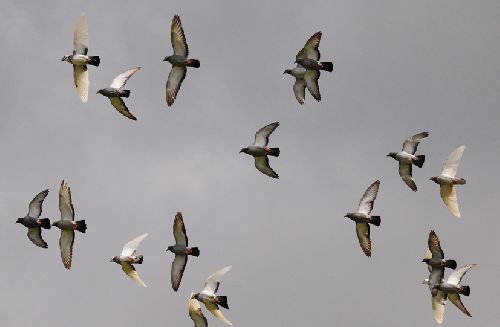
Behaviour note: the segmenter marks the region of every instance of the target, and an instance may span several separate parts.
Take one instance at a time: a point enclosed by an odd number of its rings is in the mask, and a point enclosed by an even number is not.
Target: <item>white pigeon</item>
[[[143,255],[135,255],[138,247],[142,241],[146,238],[148,234],[146,233],[137,237],[125,244],[120,255],[113,257],[110,261],[121,265],[123,270],[126,274],[130,278],[143,287],[148,287],[141,279],[132,264],[142,264],[143,260]]]

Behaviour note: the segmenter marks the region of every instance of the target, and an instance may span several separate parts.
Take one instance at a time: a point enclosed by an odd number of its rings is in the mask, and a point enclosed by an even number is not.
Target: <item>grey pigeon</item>
[[[174,291],[177,291],[180,285],[181,281],[188,259],[188,255],[190,255],[198,257],[200,253],[199,249],[196,247],[188,247],[188,240],[182,214],[182,213],[178,211],[174,219],[173,230],[174,237],[176,242],[174,246],[169,246],[167,250],[175,254],[175,257],[171,267],[171,284]]]
[[[330,72],[334,71],[333,70],[333,62],[319,62],[321,55],[319,49],[319,45],[322,35],[321,30],[310,37],[303,48],[297,54],[295,63],[299,64],[303,67],[308,70],[313,70],[317,71],[322,70]]]
[[[171,30],[171,42],[174,54],[164,58],[164,61],[168,61],[172,66],[166,85],[166,100],[168,106],[172,106],[176,98],[177,94],[186,75],[187,69],[186,67],[200,68],[200,61],[196,59],[188,59],[189,54],[189,50],[184,31],[181,22],[179,15],[175,15],[172,21]]]
[[[433,286],[435,289],[445,293],[450,301],[460,310],[466,315],[471,316],[469,312],[462,303],[460,298],[460,294],[466,296],[470,296],[470,287],[465,285],[461,285],[461,280],[468,270],[477,265],[475,264],[468,264],[456,270],[450,274],[446,280],[438,284]]]
[[[81,13],[76,24],[74,34],[74,47],[73,54],[65,56],[60,60],[73,64],[73,72],[74,82],[79,96],[83,103],[88,101],[89,78],[88,73],[87,64],[96,66],[99,66],[100,62],[99,56],[89,56],[87,55],[89,43],[89,36],[85,13]]]
[[[99,90],[97,93],[107,97],[110,99],[111,103],[119,113],[128,118],[132,120],[138,120],[130,112],[122,98],[123,97],[130,97],[130,90],[121,90],[131,76],[142,67],[136,67],[127,70],[116,77],[114,79],[109,87]]]
[[[63,180],[60,187],[59,196],[59,208],[61,215],[61,220],[55,222],[51,225],[58,227],[61,231],[59,242],[61,257],[64,267],[69,270],[71,268],[73,249],[75,234],[75,230],[85,234],[87,228],[85,220],[75,220],[75,214],[72,202],[70,188],[66,180]]]
[[[386,156],[394,158],[394,159],[399,162],[399,175],[403,180],[413,191],[417,191],[417,187],[414,180],[412,176],[412,164],[420,168],[422,168],[425,161],[425,155],[414,155],[421,140],[429,136],[429,132],[421,132],[410,137],[405,140],[403,146],[402,150],[399,152],[391,152]]]
[[[219,270],[213,274],[206,280],[205,285],[201,292],[194,294],[192,297],[201,302],[205,304],[206,308],[217,318],[227,324],[232,325],[222,314],[219,308],[220,305],[228,310],[227,296],[216,295],[219,287],[222,276],[228,272],[231,268],[231,266],[227,266]]]
[[[41,228],[50,229],[50,220],[47,218],[39,218],[42,212],[42,205],[45,198],[48,194],[49,190],[47,189],[37,194],[32,200],[29,205],[29,210],[26,216],[22,218],[18,218],[15,223],[19,223],[28,228],[27,237],[36,245],[43,248],[47,248],[48,246],[46,242],[42,239],[41,232]]]
[[[208,323],[206,318],[203,313],[199,302],[195,297],[194,299],[194,293],[191,292],[190,299],[189,297],[188,304],[188,311],[189,315],[193,321],[195,327],[208,327]]]
[[[462,185],[466,184],[466,179],[455,177],[457,173],[458,167],[464,151],[466,147],[463,144],[452,152],[444,163],[442,170],[439,176],[434,176],[429,179],[440,185],[440,194],[445,204],[449,210],[455,217],[460,218],[461,215],[459,210],[457,196],[455,188],[455,185]]]
[[[135,255],[138,247],[142,241],[146,238],[148,234],[146,233],[137,237],[125,244],[120,255],[112,258],[109,262],[114,262],[121,265],[122,269],[126,274],[130,278],[143,287],[147,287],[145,283],[141,279],[137,273],[133,264],[143,264],[143,255]]]
[[[378,180],[370,185],[365,192],[360,200],[358,207],[358,211],[353,213],[348,213],[344,216],[350,219],[356,223],[356,233],[361,247],[366,256],[371,257],[371,249],[370,228],[369,224],[372,224],[376,226],[380,226],[381,220],[380,216],[370,215],[380,186],[380,181]]]
[[[279,148],[268,148],[267,145],[269,141],[269,137],[272,132],[279,126],[279,122],[275,122],[265,126],[258,130],[255,135],[255,140],[253,145],[240,150],[240,154],[242,152],[253,156],[255,160],[255,167],[264,174],[273,178],[279,178],[278,174],[272,169],[269,165],[268,155],[277,157],[281,154]]]

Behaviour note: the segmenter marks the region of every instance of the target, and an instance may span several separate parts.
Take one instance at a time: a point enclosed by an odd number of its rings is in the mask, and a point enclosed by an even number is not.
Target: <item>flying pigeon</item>
[[[379,189],[380,181],[378,180],[371,184],[365,192],[360,200],[357,212],[352,213],[348,213],[344,216],[356,222],[356,231],[360,245],[366,256],[370,257],[371,256],[370,223],[376,226],[380,226],[381,220],[380,216],[374,216],[370,215]]]
[[[432,295],[433,290],[430,287],[430,278],[426,278],[422,283],[428,285],[431,292],[431,298],[432,308],[436,322],[440,325],[444,319],[444,313],[447,297],[445,293],[441,291],[433,292],[437,295]],[[427,250],[426,257],[428,259],[432,258],[432,254],[430,250]],[[432,273],[432,266],[428,265],[429,272]],[[444,276],[444,268],[442,271]]]
[[[41,228],[50,229],[50,220],[47,218],[39,218],[41,214],[42,210],[42,205],[45,198],[48,194],[49,190],[47,189],[37,194],[31,201],[29,205],[29,210],[26,216],[22,218],[17,219],[16,223],[19,223],[28,228],[27,237],[36,245],[43,248],[47,248],[48,246],[46,242],[42,239],[41,232]]]
[[[194,299],[194,293],[191,292],[191,294],[188,303],[188,312],[195,325],[195,327],[208,327],[208,323],[206,318],[203,313],[199,302],[195,297]]]
[[[163,61],[167,61],[173,65],[169,74],[166,86],[166,100],[168,106],[172,106],[176,98],[177,94],[186,75],[187,69],[186,67],[200,68],[200,61],[196,59],[188,59],[189,50],[184,31],[181,22],[179,15],[175,15],[172,21],[171,30],[171,42],[174,53],[175,54],[165,57]]]
[[[399,162],[399,175],[403,180],[413,191],[417,191],[417,187],[414,180],[412,176],[412,164],[420,168],[422,168],[425,161],[425,155],[414,155],[421,140],[429,136],[429,132],[423,132],[414,135],[408,138],[404,141],[402,150],[399,152],[390,152],[386,157],[391,157]]]
[[[258,130],[255,135],[255,141],[253,145],[240,150],[240,154],[242,152],[253,156],[255,160],[255,167],[264,174],[273,178],[279,178],[278,174],[272,169],[269,165],[268,155],[278,157],[280,153],[279,148],[268,148],[267,145],[269,141],[269,137],[272,132],[279,126],[279,122],[275,122],[265,126]]]
[[[462,217],[461,216],[458,206],[457,193],[456,195],[455,185],[462,185],[466,184],[466,180],[462,178],[456,178],[455,175],[456,175],[461,158],[466,147],[463,145],[456,149],[452,152],[444,163],[442,170],[439,176],[434,176],[429,179],[440,185],[440,194],[445,204],[453,215],[458,218]]]
[[[84,220],[75,221],[75,214],[72,202],[70,188],[66,180],[63,180],[60,187],[59,196],[59,208],[61,215],[61,220],[55,222],[51,225],[58,227],[61,231],[59,242],[61,257],[64,267],[69,270],[71,268],[72,260],[73,247],[75,235],[75,230],[85,234],[87,227]]]
[[[148,234],[146,233],[137,237],[125,244],[120,255],[112,258],[109,262],[114,262],[121,265],[123,270],[130,278],[143,287],[148,287],[140,278],[133,265],[134,264],[143,264],[143,255],[135,255],[137,249],[141,242],[145,239]]]
[[[330,72],[334,71],[333,70],[333,62],[319,62],[321,55],[319,49],[319,44],[321,39],[322,33],[319,31],[310,37],[303,48],[297,54],[295,63],[297,63],[308,70],[313,70],[317,71],[322,70]],[[318,76],[319,79],[319,73]]]
[[[204,303],[206,307],[214,316],[228,325],[232,325],[233,324],[224,317],[219,309],[219,305],[227,309],[229,309],[227,301],[227,296],[215,295],[217,291],[220,284],[220,280],[224,274],[225,274],[231,269],[230,265],[219,270],[213,274],[206,280],[205,285],[201,292],[193,295],[193,298],[199,301]]]
[[[88,28],[85,14],[81,13],[76,24],[74,34],[74,47],[73,54],[65,56],[60,60],[73,64],[73,72],[74,82],[79,96],[82,102],[87,102],[88,100],[89,78],[86,64],[97,66],[99,66],[100,62],[99,56],[89,56],[87,55],[89,43],[89,39]]]
[[[171,284],[174,291],[178,290],[188,259],[188,255],[190,255],[198,257],[200,253],[199,249],[195,247],[188,248],[188,239],[181,211],[177,213],[174,220],[173,228],[173,232],[176,244],[173,246],[169,246],[167,250],[175,254],[175,257],[171,267]]]
[[[116,77],[114,79],[109,87],[99,90],[97,93],[107,97],[110,99],[111,103],[119,113],[128,118],[132,120],[138,120],[130,112],[123,100],[122,97],[126,97],[128,98],[130,94],[130,90],[121,90],[131,76],[142,67],[136,67],[127,70]]]

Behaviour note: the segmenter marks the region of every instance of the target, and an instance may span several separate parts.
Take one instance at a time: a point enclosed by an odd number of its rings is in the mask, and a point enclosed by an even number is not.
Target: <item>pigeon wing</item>
[[[407,153],[414,154],[417,150],[417,148],[421,140],[429,136],[429,132],[422,132],[412,136],[405,140],[403,146],[402,151],[406,152]]]
[[[118,97],[109,97],[110,101],[114,108],[120,113],[124,116],[132,120],[137,120],[137,119],[129,110],[122,98]]]
[[[172,106],[176,98],[177,94],[186,75],[187,70],[186,67],[173,66],[169,74],[166,85],[166,98],[168,106]]]
[[[318,83],[320,75],[320,71],[318,70],[307,70],[304,76],[305,83],[310,93],[317,101],[321,101],[321,96]]]
[[[447,279],[447,283],[454,285],[459,285],[463,277],[467,272],[470,269],[477,265],[475,264],[469,264],[455,270],[449,275]]]
[[[188,309],[189,315],[193,321],[195,326],[196,327],[208,327],[207,319],[206,318],[203,314],[199,301],[197,299],[193,298],[193,293],[191,293],[191,296],[188,302]]]
[[[171,41],[173,50],[175,55],[180,55],[186,58],[189,54],[189,51],[184,31],[182,27],[181,21],[179,16],[175,15],[172,21],[171,30]]]
[[[73,73],[74,81],[77,91],[78,96],[80,97],[81,101],[85,103],[88,101],[89,79],[88,70],[86,65],[73,65]]]
[[[127,262],[123,262],[121,263],[122,269],[126,274],[126,275],[140,285],[144,287],[148,287],[147,286],[141,279],[135,269],[133,265]]]
[[[63,180],[60,187],[59,194],[59,208],[61,215],[61,220],[66,220],[73,221],[75,215],[71,197],[71,191],[69,186],[66,180]]]
[[[173,263],[172,261],[171,272],[171,284],[174,291],[177,291],[180,285],[183,274],[187,263],[188,259],[187,255],[182,255],[176,254]]]
[[[28,228],[28,232],[27,235],[30,240],[36,245],[43,248],[47,248],[48,246],[46,242],[42,239],[41,232],[41,228],[39,227],[30,227],[32,228]]]
[[[29,205],[29,207],[28,216],[34,218],[39,218],[41,214],[42,210],[42,205],[45,198],[48,194],[49,190],[47,189],[37,194],[32,200]]]
[[[458,205],[458,201],[455,186],[446,184],[441,184],[440,187],[440,194],[442,198],[443,201],[449,210],[455,217],[460,218],[461,216]]]
[[[61,234],[60,236],[59,243],[61,255],[61,257],[64,267],[69,270],[71,268],[72,260],[72,256],[74,240],[75,235],[73,230],[61,230]]]
[[[269,160],[267,156],[264,156],[260,157],[255,157],[255,167],[261,172],[270,177],[275,178],[279,178],[279,175],[271,168],[269,164]]]
[[[142,68],[140,67],[137,67],[129,69],[115,77],[110,86],[112,88],[117,89],[121,89],[126,83],[131,76],[136,72]]]
[[[215,317],[223,322],[228,325],[232,325],[232,323],[224,317],[217,304],[210,302],[205,302],[205,305],[208,311],[209,310]]]
[[[464,151],[466,147],[463,145],[456,149],[452,152],[444,163],[443,166],[441,174],[442,175],[450,177],[455,177],[456,173],[457,173],[458,167]]]
[[[296,98],[300,105],[304,104],[305,98],[305,89],[306,87],[305,80],[303,79],[296,78],[296,80],[293,86],[293,90]]]
[[[318,61],[320,60],[319,44],[321,39],[322,34],[321,32],[317,32],[309,38],[305,45],[303,49],[302,48],[296,56],[296,59],[302,59],[307,58],[312,59]]]
[[[146,238],[148,234],[146,233],[137,237],[125,244],[122,250],[121,255],[122,256],[130,256],[134,254],[137,250],[138,247],[142,241]]]
[[[377,196],[377,194],[379,189],[380,181],[378,180],[374,182],[369,186],[360,200],[358,208],[358,212],[368,215],[370,214],[373,208],[374,202]]]
[[[370,227],[368,223],[360,223],[356,222],[356,232],[358,239],[360,245],[362,249],[366,256],[370,257],[371,255],[371,248],[370,231]]]
[[[444,312],[446,301],[446,295],[443,291],[438,291],[437,295],[432,297],[432,308],[436,322],[441,325],[444,319]]]
[[[432,258],[443,259],[444,259],[444,253],[441,247],[440,242],[438,238],[436,233],[432,230],[431,230],[428,237],[428,248],[432,255]],[[441,282],[440,280],[439,283]]]
[[[440,267],[430,267],[431,271],[429,278],[429,287],[432,296],[437,296],[439,292],[440,291],[434,288],[437,285],[441,284],[442,281],[444,276],[444,268]]]
[[[256,146],[260,146],[264,147],[268,145],[269,139],[270,134],[279,126],[279,122],[274,122],[263,127],[256,132],[255,137],[254,145]]]
[[[450,293],[448,296],[448,299],[460,310],[465,314],[470,317],[471,317],[471,314],[469,312],[465,307],[461,301],[459,294],[454,293]]]
[[[202,291],[203,293],[214,294],[217,292],[221,278],[233,267],[231,266],[227,266],[223,268],[222,268],[210,276],[208,278],[205,283],[204,287]]]
[[[399,164],[399,174],[402,179],[406,184],[408,186],[414,191],[417,191],[417,187],[415,182],[412,176],[412,165],[409,163],[404,163],[400,161]]]
[[[425,258],[430,259],[432,258],[432,253],[428,248],[425,255]],[[432,272],[432,266],[428,264],[427,266],[430,273]]]
[[[185,226],[183,221],[183,217],[181,212],[178,212],[175,217],[174,220],[173,228],[173,232],[176,243],[176,244],[183,245],[187,247],[188,245],[188,238],[186,232]]]
[[[74,54],[81,54],[86,55],[88,50],[89,43],[89,39],[88,28],[85,14],[81,13],[78,19],[75,27],[74,36]]]

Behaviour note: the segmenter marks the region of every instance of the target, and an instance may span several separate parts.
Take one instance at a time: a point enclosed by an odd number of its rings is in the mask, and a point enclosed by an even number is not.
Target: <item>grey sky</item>
[[[430,228],[436,231],[446,254],[460,264],[477,263],[463,281],[471,286],[471,296],[462,300],[474,317],[468,318],[449,302],[445,312],[445,326],[491,326],[498,318],[500,284],[492,285],[500,273],[497,235],[500,225],[496,203],[499,199],[500,85],[500,3],[496,1],[330,1],[98,1],[3,1],[0,5],[2,100],[0,146],[2,150],[0,204],[3,220],[0,241],[4,250],[0,284],[0,326],[193,326],[187,314],[188,293],[200,289],[207,276],[226,265],[234,267],[224,278],[219,293],[228,296],[230,309],[223,314],[237,326],[434,326],[429,290],[419,283],[428,276],[423,257]],[[26,215],[28,202],[45,187],[51,190],[44,204],[43,217],[58,218],[58,186],[64,177],[70,182],[76,214],[87,221],[87,234],[76,237],[72,271],[66,271],[60,261],[57,228],[44,232],[48,250],[34,247],[14,219]],[[324,32],[320,47],[323,60],[334,59],[334,73],[323,73],[319,82],[323,100],[319,104],[308,94],[302,108],[293,97],[293,77],[281,73],[292,66],[297,52],[318,29]],[[171,53],[169,25],[174,14],[180,14],[192,57],[201,59],[201,68],[189,70],[172,110],[165,103],[165,83],[171,65],[161,60]],[[74,89],[71,66],[59,59],[72,51],[73,27],[81,11],[87,14],[90,37],[89,54],[101,56],[100,68],[90,67],[89,102],[83,105]],[[382,182],[373,213],[382,216],[382,226],[372,228],[373,258],[365,258],[357,242],[354,225],[342,215],[355,209],[362,193],[377,178]],[[437,185],[427,179],[438,173],[448,154],[462,143],[467,146],[458,174],[468,182],[457,189],[462,219],[453,218],[441,201]],[[200,247],[201,257],[190,259],[179,290],[175,295],[170,286],[170,266],[173,256],[163,250],[173,243],[172,222],[176,211],[182,211],[191,245]],[[385,154],[399,150],[405,137],[426,130],[431,136],[420,144],[419,153],[428,155],[424,167],[413,172],[419,191],[414,194],[398,177],[397,163]],[[271,158],[271,166],[280,174],[279,181],[266,177],[254,168],[252,158],[237,152],[252,142],[255,130],[274,121],[280,122],[269,143],[281,149],[280,158]],[[126,102],[138,122],[122,118],[96,90],[107,86],[118,73],[135,66],[143,67],[126,84],[132,95]],[[139,247],[145,263],[136,268],[149,287],[144,289],[129,280],[109,258],[119,253],[124,243],[145,231],[150,235]],[[224,326],[206,312],[210,326]]]

